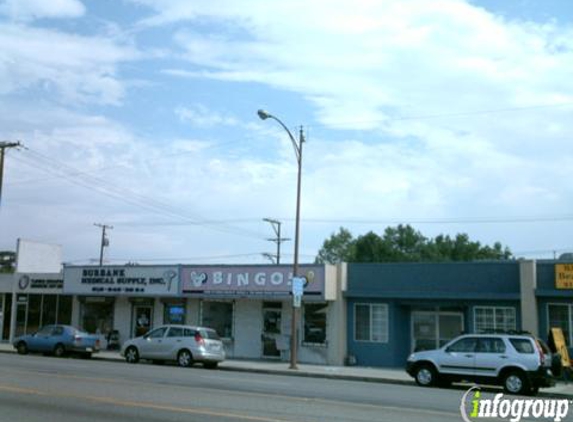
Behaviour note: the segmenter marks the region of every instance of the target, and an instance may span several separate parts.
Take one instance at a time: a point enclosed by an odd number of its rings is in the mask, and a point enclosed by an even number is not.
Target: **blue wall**
[[[348,264],[347,308],[348,322],[348,354],[356,357],[357,365],[365,366],[402,367],[411,351],[411,314],[413,310],[444,308],[455,308],[464,314],[464,330],[471,333],[474,329],[473,310],[475,306],[510,306],[516,308],[517,328],[521,327],[519,299],[519,264],[515,262],[482,262],[478,263],[417,263],[395,264]],[[354,307],[355,303],[381,303],[388,304],[389,334],[387,343],[360,342],[354,341]]]
[[[519,264],[514,261],[508,262],[450,263],[411,263],[389,264],[348,264],[348,283],[347,296],[352,297],[451,298],[487,299],[492,297],[510,299],[519,299]]]

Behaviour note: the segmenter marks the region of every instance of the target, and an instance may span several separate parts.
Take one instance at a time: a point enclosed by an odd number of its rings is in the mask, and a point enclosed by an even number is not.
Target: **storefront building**
[[[72,324],[90,333],[102,334],[105,345],[111,334],[117,332],[120,343],[132,337],[143,335],[152,327],[166,323],[184,323],[174,309],[178,307],[179,315],[184,315],[184,301],[179,298],[179,266],[65,266],[64,271],[64,292],[74,296]]]
[[[537,302],[537,315],[539,323],[539,335],[545,338],[552,327],[558,327],[562,329],[566,342],[570,349],[573,344],[573,263],[556,263],[553,261],[541,261],[537,263],[535,282],[532,286]]]
[[[0,341],[8,341],[10,337],[10,321],[12,298],[13,284],[14,274],[0,274]]]
[[[289,360],[292,307],[290,266],[253,265],[253,266],[68,266],[64,268],[64,294],[73,296],[72,324],[89,332],[101,334],[105,342],[113,331],[118,334],[120,343],[130,338],[144,334],[151,328],[163,324],[184,324],[208,326],[215,329],[223,339],[229,357],[258,359],[262,358]],[[306,278],[305,291],[299,313],[297,335],[299,348],[298,357],[300,362],[323,364],[342,364],[345,355],[346,337],[345,307],[342,301],[340,284],[342,279],[336,266],[302,265],[299,270]]]
[[[403,367],[410,352],[438,348],[462,332],[482,332],[490,330],[521,330],[520,266],[518,262],[486,262],[482,263],[415,263],[393,264],[348,264],[347,310],[348,330],[348,361],[362,366]]]
[[[15,274],[3,274],[0,278],[0,314],[1,340],[10,342],[14,337],[24,334],[36,332],[43,325],[59,323],[64,324],[70,324],[72,312],[72,296],[63,294],[63,275],[59,273],[49,273],[45,274],[33,273],[17,273]]]

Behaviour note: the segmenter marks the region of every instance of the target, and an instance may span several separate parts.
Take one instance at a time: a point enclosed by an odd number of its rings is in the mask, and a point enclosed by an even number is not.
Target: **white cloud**
[[[193,125],[201,127],[211,127],[224,125],[225,126],[235,126],[239,124],[239,122],[235,117],[223,115],[213,110],[210,110],[205,106],[201,104],[196,104],[189,107],[179,107],[175,109],[175,112],[181,121],[190,123]]]
[[[3,0],[0,4],[0,13],[7,16],[14,21],[27,21],[44,18],[77,18],[83,16],[86,10],[82,2],[75,0]]]
[[[68,103],[78,103],[91,102],[103,104],[119,104],[125,94],[125,89],[117,74],[117,65],[124,61],[133,60],[139,57],[139,53],[132,47],[120,44],[111,39],[66,34],[55,30],[42,29],[10,24],[0,24],[0,94],[19,93],[32,89],[37,89],[45,95],[59,98]]]

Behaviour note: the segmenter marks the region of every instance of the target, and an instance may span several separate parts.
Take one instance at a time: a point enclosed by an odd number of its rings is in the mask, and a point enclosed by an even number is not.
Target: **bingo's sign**
[[[230,297],[288,297],[292,290],[292,267],[288,266],[186,266],[181,268],[181,287],[183,295],[199,297],[219,296]],[[325,275],[324,266],[316,265],[301,265],[299,269],[298,277],[304,277],[304,296],[324,297]]]

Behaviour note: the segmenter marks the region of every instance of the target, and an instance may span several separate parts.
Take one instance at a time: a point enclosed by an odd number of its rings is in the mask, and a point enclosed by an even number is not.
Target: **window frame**
[[[550,323],[549,306],[562,306],[568,308],[568,317],[567,322],[569,326],[568,329],[568,335],[566,339],[567,345],[570,348],[573,343],[573,304],[560,302],[547,302],[546,307],[547,326],[548,332],[551,328]]]
[[[234,300],[209,300],[211,299],[206,300],[204,299],[200,301],[200,311],[199,316],[200,326],[215,329],[204,324],[204,305],[207,301],[207,303],[223,303],[231,305],[231,330],[230,328],[231,336],[226,336],[221,333],[217,332],[217,333],[222,340],[232,341],[234,337],[235,328],[236,308],[236,304]]]
[[[322,302],[316,303],[311,302],[309,303],[303,303],[302,308],[303,306],[303,316],[302,320],[303,324],[302,337],[302,344],[304,345],[315,346],[326,347],[328,343],[328,309],[329,305],[327,302],[323,303]],[[306,323],[306,313],[307,315],[306,307],[313,305],[323,306],[321,307],[327,310],[324,315],[325,320],[324,333],[324,338],[323,342],[309,341],[306,340],[306,331],[305,327]]]
[[[493,310],[493,328],[494,332],[499,329],[496,325],[497,325],[496,312],[499,311],[505,311],[510,310],[513,312],[513,316],[514,326],[508,330],[517,330],[517,312],[515,307],[509,306],[473,306],[473,321],[474,325],[473,327],[475,333],[486,333],[478,330],[477,317],[478,310]]]
[[[354,312],[353,319],[353,338],[355,342],[364,343],[387,344],[389,343],[390,333],[390,325],[389,321],[390,317],[389,312],[389,307],[387,303],[373,303],[360,302],[354,303],[353,312]],[[357,306],[367,306],[369,310],[369,339],[357,339]],[[383,339],[379,340],[373,340],[373,309],[378,306],[383,312],[385,316],[385,324],[381,326]]]

